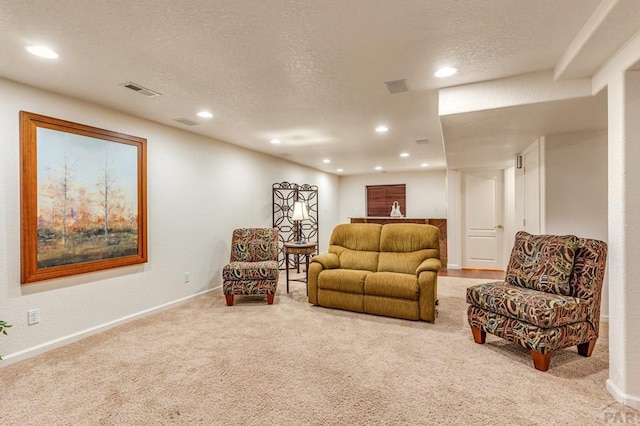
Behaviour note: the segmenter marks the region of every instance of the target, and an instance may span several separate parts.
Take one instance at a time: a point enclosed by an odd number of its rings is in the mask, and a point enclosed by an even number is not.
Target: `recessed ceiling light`
[[[331,162],[331,160],[329,159],[323,159],[322,162],[326,164]]]
[[[337,169],[336,168],[336,172],[341,172],[345,171],[341,168]]]
[[[272,144],[279,144],[282,142],[278,139],[271,139],[270,142]]]
[[[376,126],[375,131],[379,133],[383,133],[388,131],[388,127],[383,125],[381,125],[377,127]]]
[[[49,48],[44,46],[29,46],[25,48],[28,52],[32,54],[43,58],[52,59],[58,58],[59,55],[55,52]]]
[[[401,157],[405,158],[410,156],[410,154],[406,152],[404,152],[400,154],[400,158]]]
[[[377,166],[376,165],[375,170],[382,170],[382,166]]]
[[[451,76],[457,73],[459,69],[452,67],[445,67],[438,69],[434,74],[435,77],[442,78]]]
[[[423,167],[427,167],[430,165],[427,163],[423,163],[419,166]]]
[[[197,113],[198,116],[202,118],[212,118],[213,116],[213,114],[207,111],[201,111]]]

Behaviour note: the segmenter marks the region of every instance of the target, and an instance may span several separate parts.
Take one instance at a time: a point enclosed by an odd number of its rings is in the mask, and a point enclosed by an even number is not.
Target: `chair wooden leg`
[[[226,302],[227,306],[233,306],[234,300],[234,295],[232,294],[227,294],[226,296],[225,294]]]
[[[270,294],[267,294],[267,301],[269,305],[272,305],[274,301],[274,296],[276,295],[272,293],[268,293]]]
[[[549,368],[551,356],[552,352],[548,352],[544,354],[537,351],[531,350],[530,352],[535,368],[540,371],[547,371]]]
[[[584,357],[590,357],[592,353],[595,346],[596,340],[594,339],[582,344],[577,345],[578,351],[579,354]]]
[[[470,326],[473,336],[475,342],[479,344],[484,344],[486,340],[486,332],[477,327],[473,326]]]

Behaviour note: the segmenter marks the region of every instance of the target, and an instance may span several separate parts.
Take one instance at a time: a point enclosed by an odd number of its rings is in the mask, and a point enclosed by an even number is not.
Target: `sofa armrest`
[[[420,319],[430,322],[434,322],[437,314],[436,306],[437,296],[437,273],[441,266],[440,260],[436,258],[428,258],[421,263],[416,270],[416,276],[418,277],[419,293]]]
[[[429,271],[436,272],[441,268],[441,263],[439,259],[435,258],[428,258],[423,261],[418,267],[416,271],[416,275],[419,276],[421,272]]]
[[[315,256],[311,260],[307,275],[307,284],[308,300],[310,304],[318,305],[318,281],[320,273],[324,270],[329,269],[338,269],[340,265],[338,254],[326,252]]]
[[[340,264],[339,257],[336,255],[338,254],[326,252],[315,256],[310,260],[313,262],[317,262],[321,264],[323,269],[334,269],[339,268]]]

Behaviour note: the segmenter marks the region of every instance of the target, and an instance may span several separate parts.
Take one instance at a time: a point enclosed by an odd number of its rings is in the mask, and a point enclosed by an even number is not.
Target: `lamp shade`
[[[305,203],[301,201],[296,201],[295,203],[294,201],[292,220],[296,221],[308,219],[309,217],[307,207]]]

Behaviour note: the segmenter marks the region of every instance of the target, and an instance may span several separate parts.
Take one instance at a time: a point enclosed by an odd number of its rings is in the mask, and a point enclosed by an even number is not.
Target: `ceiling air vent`
[[[144,87],[138,84],[131,82],[126,82],[121,84],[121,86],[132,90],[144,95],[148,97],[152,97],[161,96],[161,94],[160,93]]]
[[[402,79],[400,80],[390,81],[384,82],[390,94],[402,93],[408,91],[407,81],[406,79]]]
[[[186,118],[174,118],[173,121],[189,126],[194,126],[200,124],[197,122],[193,121]]]
[[[419,145],[425,145],[430,143],[429,139],[419,139],[421,140],[416,140],[416,144]]]

